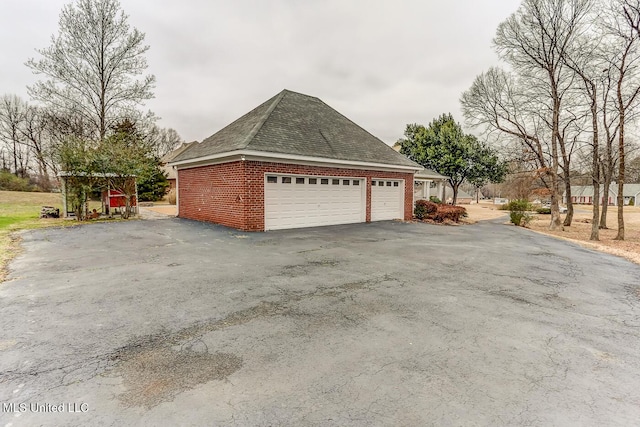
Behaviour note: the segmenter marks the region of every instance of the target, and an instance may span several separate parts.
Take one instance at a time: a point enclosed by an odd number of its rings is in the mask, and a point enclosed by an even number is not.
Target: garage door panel
[[[398,219],[404,218],[404,185],[403,181],[391,180],[378,180],[374,179],[371,189],[371,220],[374,221]]]
[[[361,185],[352,185],[354,178],[349,178],[349,185],[345,185],[346,178],[296,177],[291,177],[291,184],[283,183],[282,177],[278,176],[277,182],[269,182],[269,178],[265,178],[265,229],[269,230],[337,224],[355,223],[364,221],[364,211],[363,180],[358,180]],[[295,182],[300,178],[304,179],[304,184]],[[310,178],[315,180],[316,184],[310,184]],[[334,184],[334,179],[339,179],[338,184]],[[326,180],[326,184],[322,184],[322,180]]]

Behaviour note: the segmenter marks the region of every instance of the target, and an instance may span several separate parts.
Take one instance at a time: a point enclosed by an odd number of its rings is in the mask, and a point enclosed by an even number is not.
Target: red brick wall
[[[178,171],[178,208],[180,217],[217,223],[240,229],[245,229],[245,185],[244,173],[245,165],[243,161],[181,170]]]
[[[178,171],[179,177],[179,217],[213,222],[249,231],[264,231],[264,173],[295,174],[302,175],[364,177],[367,183],[366,196],[366,221],[369,222],[371,217],[371,178],[394,179],[405,179],[405,204],[404,219],[411,220],[413,212],[413,173],[388,172],[353,169],[344,169],[276,163],[250,161],[238,162],[187,169]]]

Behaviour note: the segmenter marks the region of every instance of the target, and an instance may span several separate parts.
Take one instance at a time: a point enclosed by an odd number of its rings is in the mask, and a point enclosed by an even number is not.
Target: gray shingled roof
[[[571,192],[573,197],[579,196],[592,197],[594,193],[594,189],[592,185],[587,185],[585,186],[571,186]],[[640,193],[640,184],[636,183],[629,183],[624,185],[624,197],[632,197],[639,193]],[[609,190],[612,195],[617,196],[618,187],[616,182],[612,182]],[[603,187],[601,184],[600,190],[602,193]]]
[[[447,177],[434,171],[430,169],[425,168],[414,175],[414,178],[419,179],[447,179]]]
[[[634,183],[629,183],[624,185],[624,189],[623,193],[625,197],[631,197],[637,195],[640,191],[640,184]],[[616,187],[616,193],[617,191],[617,185]]]
[[[173,167],[168,165],[174,158],[186,150],[190,145],[197,144],[197,140],[189,143],[183,143],[177,148],[166,154],[160,159],[160,163],[162,164],[161,168],[166,174],[168,179],[177,179],[177,172]]]
[[[239,150],[249,150],[263,152],[385,164],[420,168],[422,167],[397,152],[380,140],[317,98],[287,90],[283,91],[198,144],[192,144],[189,148],[172,159],[172,163]]]
[[[160,162],[165,164],[168,163],[187,149],[190,145],[196,144],[199,142],[195,141],[191,141],[193,142],[186,143],[182,143],[175,149],[164,155],[160,160]]]
[[[571,193],[572,197],[593,197],[594,193],[594,189],[592,185],[588,185],[584,186],[571,186]],[[601,193],[603,191],[603,187],[601,187],[600,189]]]

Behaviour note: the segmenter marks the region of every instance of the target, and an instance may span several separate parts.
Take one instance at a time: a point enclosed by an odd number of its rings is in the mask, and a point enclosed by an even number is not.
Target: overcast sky
[[[427,123],[442,113],[450,112],[462,123],[459,98],[477,75],[498,61],[491,44],[497,25],[517,9],[520,0],[385,0],[317,0],[179,0],[121,0],[122,9],[129,15],[130,24],[147,34],[149,72],[157,77],[155,97],[145,105],[160,117],[159,126],[175,128],[185,141],[202,140],[285,88],[317,97],[389,144],[402,137],[406,123]],[[2,45],[0,60],[0,93],[15,93],[27,99],[26,86],[37,78],[24,64],[29,57],[39,57],[35,49],[47,47],[53,34],[57,34],[59,14],[66,0],[21,0],[3,3],[0,18],[0,38]]]

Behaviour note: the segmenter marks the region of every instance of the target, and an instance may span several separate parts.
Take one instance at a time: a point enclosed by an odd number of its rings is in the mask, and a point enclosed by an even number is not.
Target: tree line
[[[617,240],[624,240],[624,185],[626,181],[627,154],[633,143],[628,130],[637,117],[640,98],[640,0],[524,0],[518,10],[499,25],[493,43],[505,67],[493,67],[477,76],[471,87],[461,95],[462,110],[467,123],[482,132],[494,147],[499,147],[511,161],[516,162],[542,185],[551,199],[551,230],[571,225],[573,214],[571,195],[572,178],[584,159],[589,159],[586,169],[594,190],[591,240],[599,240],[599,228],[606,228],[609,187],[617,182]],[[568,210],[563,222],[558,208],[564,192]],[[603,191],[604,202],[598,201]]]
[[[0,97],[0,168],[17,176],[35,180],[42,189],[49,190],[54,184],[59,173],[76,174],[106,173],[128,175],[157,176],[159,159],[180,144],[181,138],[175,130],[159,128],[156,124],[157,117],[151,112],[142,110],[144,102],[154,97],[155,77],[146,73],[147,65],[145,55],[149,48],[144,42],[145,34],[129,26],[128,19],[117,0],[78,0],[63,7],[60,15],[58,33],[52,36],[50,46],[36,51],[40,56],[27,60],[26,65],[40,79],[26,89],[31,99],[29,102],[11,93]],[[94,162],[97,158],[110,151],[112,159],[123,157],[108,147],[118,147],[129,155],[124,169],[113,162]],[[83,156],[82,167],[78,169],[79,158]],[[86,169],[94,164],[96,170]]]

